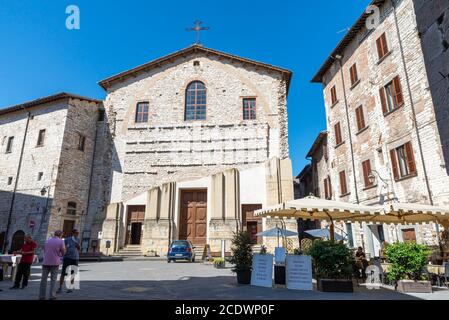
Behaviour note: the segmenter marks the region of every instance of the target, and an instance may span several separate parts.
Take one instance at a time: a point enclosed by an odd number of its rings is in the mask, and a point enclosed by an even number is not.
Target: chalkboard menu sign
[[[253,263],[252,268],[253,268],[251,276],[251,285],[255,286],[268,287],[272,287],[273,267],[273,258],[274,258],[272,254],[255,254],[253,257]]]
[[[288,289],[303,290],[313,290],[312,277],[312,264],[310,256],[302,255],[287,255],[286,260],[286,284]]]

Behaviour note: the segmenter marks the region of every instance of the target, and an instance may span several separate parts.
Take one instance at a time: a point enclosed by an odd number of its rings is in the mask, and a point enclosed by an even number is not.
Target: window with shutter
[[[339,174],[340,180],[340,191],[341,195],[346,195],[348,193],[347,189],[346,176],[345,171],[341,171]]]
[[[371,167],[370,160],[365,160],[367,161],[362,162],[363,175],[364,179],[365,188],[368,188],[373,186],[373,184],[370,180],[369,177],[371,173]]]
[[[407,143],[403,145],[391,150],[390,153],[395,180],[412,176],[416,175],[416,165],[412,146],[411,142],[407,142]]]
[[[401,84],[400,85],[400,80],[399,76],[396,76],[393,80],[394,94],[395,96],[396,108],[402,106],[402,105],[404,102]]]
[[[396,76],[394,79],[382,88],[379,90],[382,108],[383,113],[386,114],[400,107],[404,104],[404,100],[399,76]]]
[[[366,127],[363,110],[363,106],[360,106],[355,110],[356,114],[356,121],[357,123],[358,131],[360,131]]]
[[[406,155],[407,157],[407,162],[409,170],[410,175],[412,175],[416,174],[416,165],[415,163],[413,150],[411,142],[409,142],[405,144]]]
[[[396,180],[400,179],[399,178],[398,164],[397,162],[396,155],[396,151],[397,150],[393,149],[391,150],[390,151],[390,155],[392,167],[394,178]]]
[[[335,85],[331,88],[330,92],[331,96],[331,106],[335,105],[337,102],[336,86]]]
[[[377,50],[378,52],[378,56],[379,60],[386,56],[389,51],[387,43],[386,35],[384,32],[376,41]]]
[[[335,136],[335,140],[336,146],[340,145],[342,142],[342,137],[341,133],[340,122],[339,122],[334,126]]]
[[[359,79],[358,80],[357,66],[355,62],[350,68],[350,73],[351,85],[353,86],[357,83]]]

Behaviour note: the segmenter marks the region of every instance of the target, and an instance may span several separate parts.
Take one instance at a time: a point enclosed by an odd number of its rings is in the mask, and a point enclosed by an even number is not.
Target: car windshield
[[[188,241],[177,241],[173,242],[172,246],[174,247],[185,246],[189,246],[189,245]]]

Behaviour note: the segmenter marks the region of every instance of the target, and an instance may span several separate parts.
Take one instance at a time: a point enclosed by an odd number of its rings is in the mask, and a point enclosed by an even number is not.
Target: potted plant
[[[230,261],[235,267],[231,270],[237,274],[237,282],[240,284],[250,284],[251,280],[252,256],[252,250],[251,239],[249,233],[245,231],[239,231],[234,234],[232,241],[232,248],[231,246],[232,256]]]
[[[214,258],[214,259],[213,263],[215,268],[221,269],[225,267],[225,259],[222,257],[218,257],[220,258]]]
[[[344,244],[331,241],[316,240],[308,251],[308,253],[312,258],[317,284],[318,290],[326,292],[353,292],[353,284],[352,280],[353,268],[353,256],[351,250]]]
[[[408,293],[431,293],[432,289],[430,281],[424,280],[422,269],[426,267],[431,251],[426,246],[413,243],[401,243],[397,242],[388,246],[385,250],[386,257],[391,264],[387,277],[389,281],[395,283],[395,289],[401,292]]]

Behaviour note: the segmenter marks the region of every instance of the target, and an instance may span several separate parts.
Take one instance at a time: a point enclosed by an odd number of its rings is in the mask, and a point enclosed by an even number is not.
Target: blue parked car
[[[187,260],[190,262],[195,262],[195,255],[194,248],[195,248],[190,241],[186,240],[177,240],[172,242],[169,248],[167,255],[167,262],[170,263],[171,261],[182,260]]]

